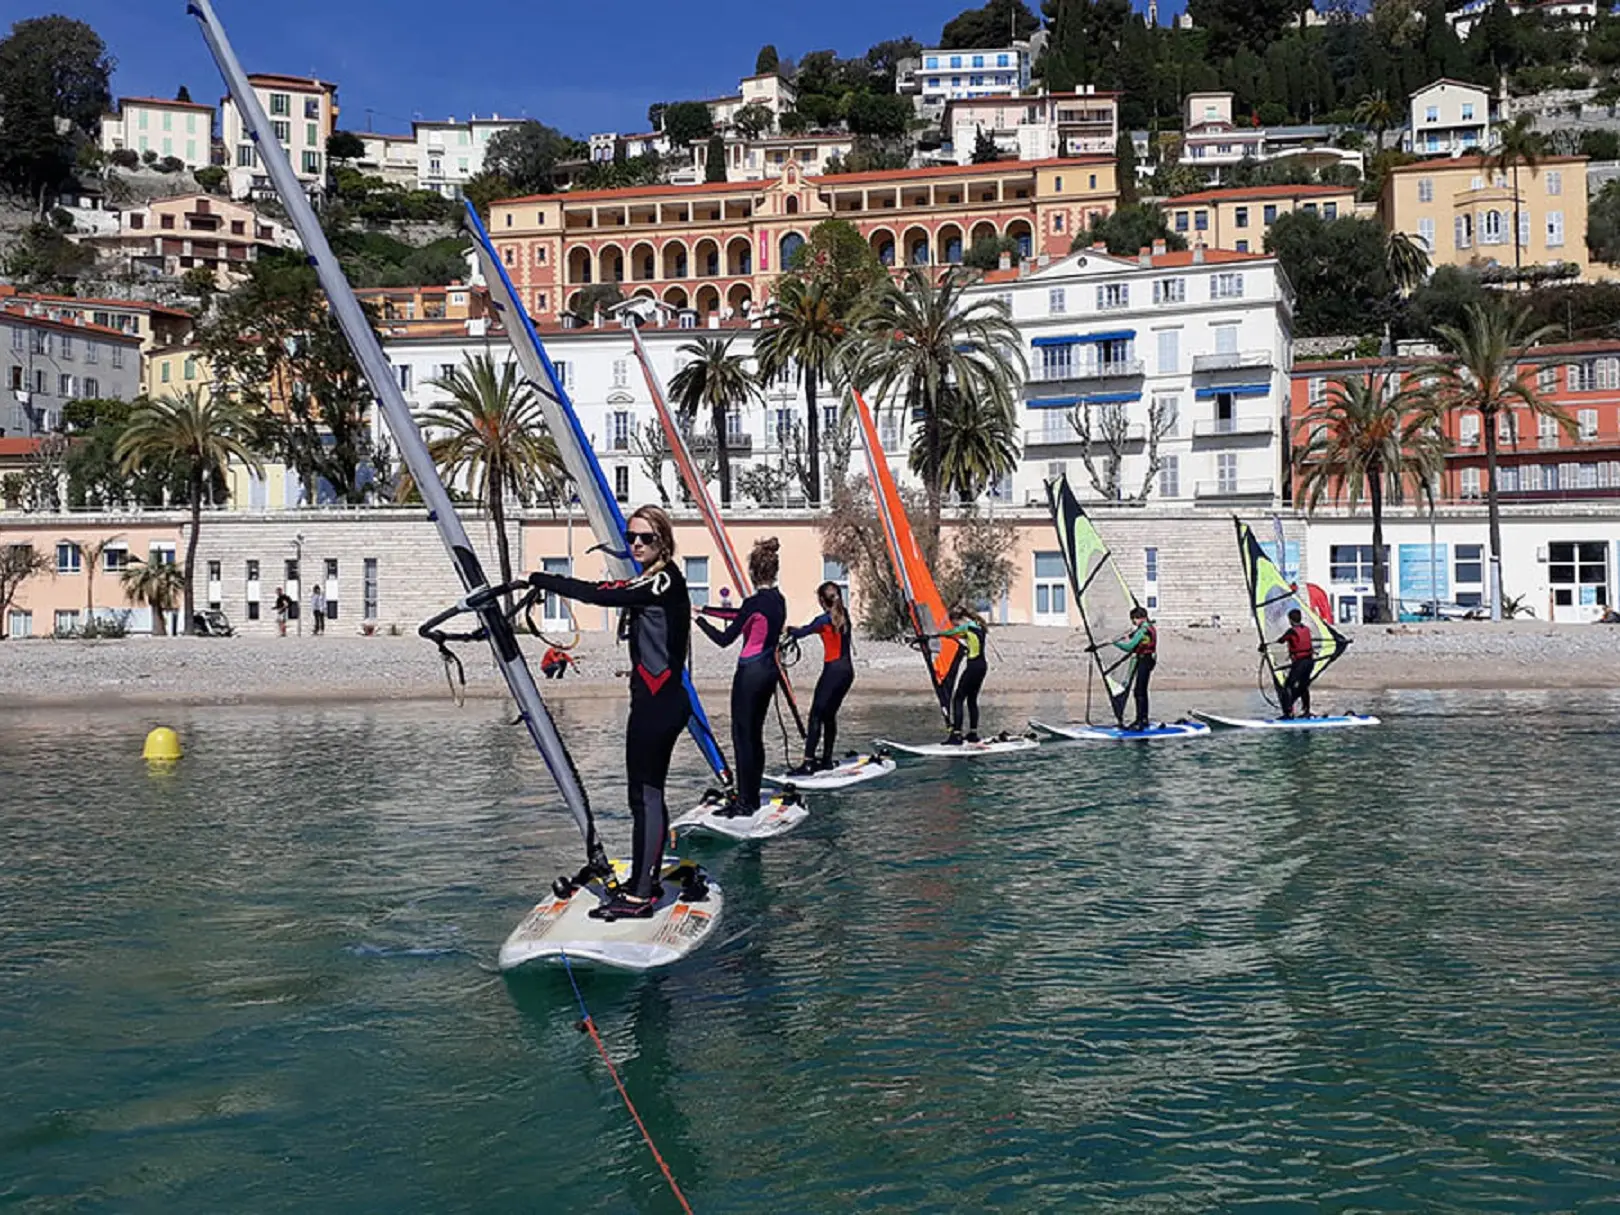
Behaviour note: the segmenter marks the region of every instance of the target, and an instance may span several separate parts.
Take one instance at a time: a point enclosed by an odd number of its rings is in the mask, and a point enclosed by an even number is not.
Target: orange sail
[[[950,627],[946,608],[919,547],[882,448],[870,408],[858,390],[853,395],[869,469],[869,475],[890,558],[906,601],[907,612],[929,669],[930,679],[941,702],[942,713],[947,710],[945,688],[960,645],[954,638],[924,640]]]

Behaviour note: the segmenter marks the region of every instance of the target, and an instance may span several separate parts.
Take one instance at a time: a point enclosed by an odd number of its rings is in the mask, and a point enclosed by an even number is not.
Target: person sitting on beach
[[[1315,637],[1310,628],[1304,624],[1301,609],[1295,608],[1288,612],[1290,627],[1272,644],[1285,645],[1289,656],[1288,671],[1280,691],[1282,718],[1288,720],[1294,718],[1293,707],[1297,702],[1303,710],[1301,717],[1311,717],[1310,686],[1315,660]],[[1265,652],[1266,644],[1262,642],[1261,651]]]

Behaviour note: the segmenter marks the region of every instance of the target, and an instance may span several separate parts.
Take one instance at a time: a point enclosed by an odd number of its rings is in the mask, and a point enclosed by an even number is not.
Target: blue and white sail
[[[472,204],[466,203],[463,224],[475,242],[475,251],[495,310],[504,327],[519,367],[540,396],[541,410],[599,546],[606,552],[610,576],[627,580],[639,573],[639,567],[624,550],[625,517],[569,396]],[[728,788],[732,782],[731,774],[687,669],[681,675],[693,710],[689,730],[715,774]]]
[[[588,863],[599,872],[611,872],[599,839],[585,789],[539,693],[498,594],[494,594],[376,336],[329,245],[318,220],[257,97],[230,46],[208,0],[189,0],[186,11],[195,17],[258,151],[259,159],[302,242],[336,318],[376,398],[394,440],[467,593],[459,607],[475,614],[519,711],[520,720],[549,769],[567,807],[584,836]]]

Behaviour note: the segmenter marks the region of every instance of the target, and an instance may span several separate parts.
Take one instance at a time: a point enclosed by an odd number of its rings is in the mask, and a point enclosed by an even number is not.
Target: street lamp
[[[296,584],[296,591],[288,597],[293,601],[291,610],[295,623],[297,637],[302,635],[302,618],[300,604],[303,592],[302,573],[302,547],[304,540],[303,532],[295,533],[291,542],[295,550],[295,571],[298,577],[287,580]]]

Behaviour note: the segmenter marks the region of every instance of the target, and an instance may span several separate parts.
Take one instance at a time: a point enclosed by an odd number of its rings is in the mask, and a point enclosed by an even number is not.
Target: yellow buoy
[[[171,762],[179,760],[182,754],[181,744],[176,732],[168,727],[157,727],[150,731],[146,738],[143,751],[143,758],[150,762]]]

